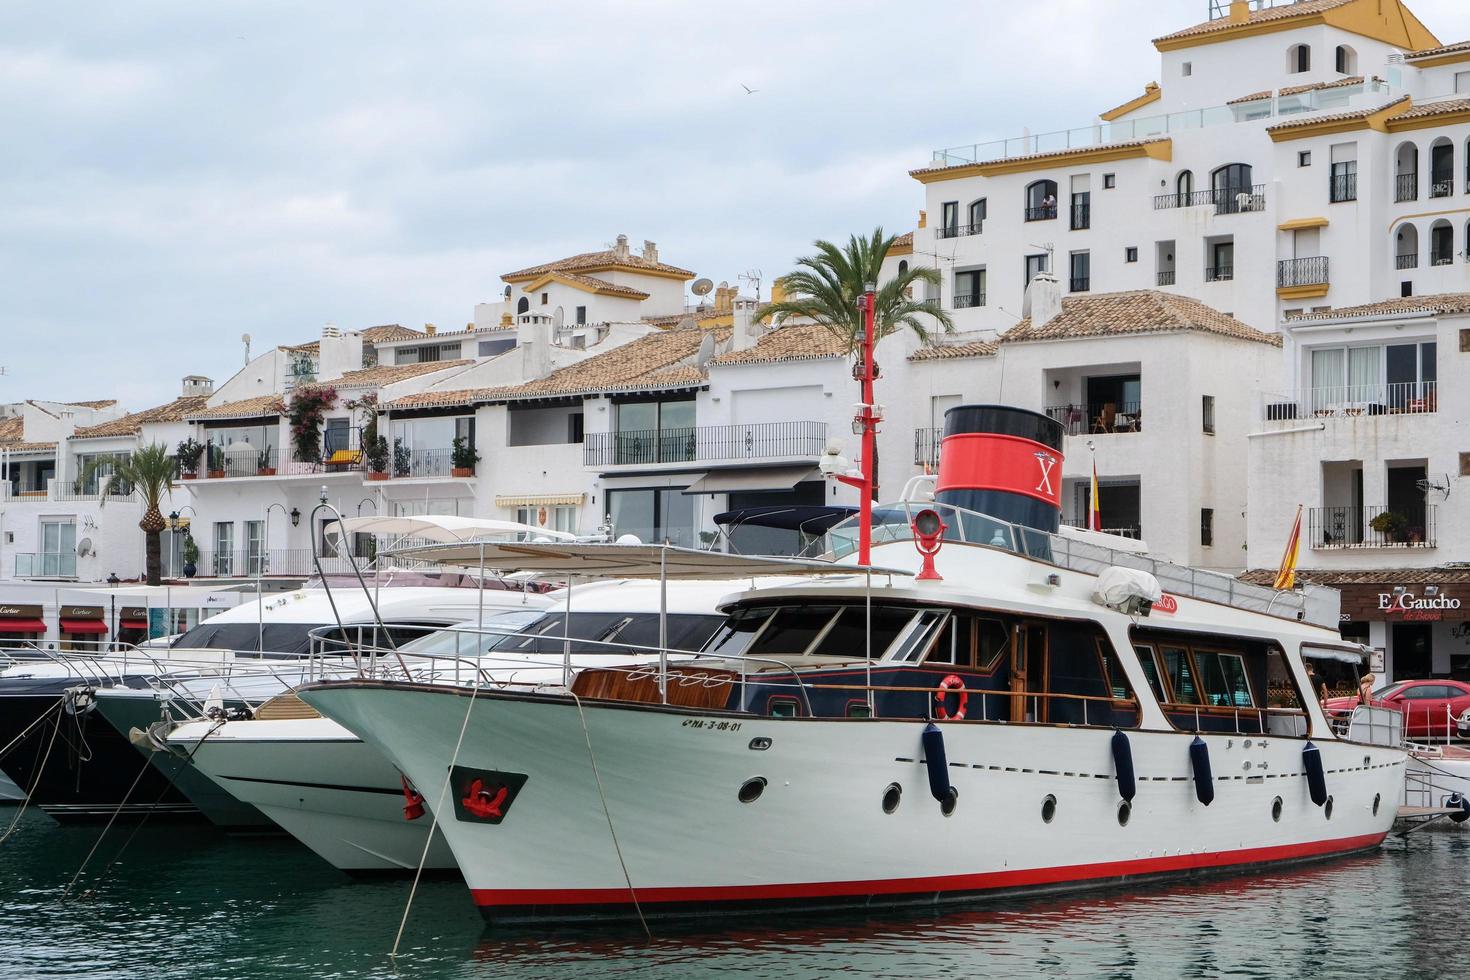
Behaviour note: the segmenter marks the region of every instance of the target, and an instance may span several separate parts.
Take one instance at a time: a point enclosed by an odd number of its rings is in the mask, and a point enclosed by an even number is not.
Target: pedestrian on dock
[[[1360,704],[1366,706],[1371,705],[1373,691],[1376,680],[1375,675],[1370,672],[1365,674],[1360,678],[1358,694]]]

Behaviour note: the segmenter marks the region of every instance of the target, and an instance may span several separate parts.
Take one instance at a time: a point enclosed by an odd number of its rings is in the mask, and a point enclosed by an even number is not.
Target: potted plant
[[[225,467],[225,458],[223,447],[212,443],[206,446],[207,468],[207,477],[211,479],[223,478],[226,474]]]
[[[291,401],[287,411],[296,459],[304,463],[320,463],[322,455],[322,428],[326,410],[335,405],[337,398],[336,389],[330,386],[297,389]]]
[[[186,533],[182,546],[183,570],[185,578],[193,578],[197,573],[197,563],[200,555],[198,547],[191,535]]]
[[[393,460],[393,472],[395,477],[404,478],[411,476],[412,464],[412,450],[400,439],[395,439],[392,452]]]
[[[372,481],[383,481],[389,478],[388,468],[390,453],[387,439],[377,434],[376,418],[373,418],[363,433],[363,453],[368,467],[367,480]]]
[[[1370,529],[1392,541],[1397,541],[1408,524],[1407,517],[1395,511],[1383,511],[1372,518],[1369,522]]]
[[[452,476],[456,478],[472,477],[475,473],[475,467],[481,458],[473,446],[463,436],[455,436],[452,441],[451,459],[452,463]]]
[[[200,461],[205,449],[204,445],[191,437],[178,443],[175,454],[178,461],[183,479],[188,480],[196,479]]]
[[[277,471],[272,449],[268,446],[258,453],[257,462],[257,474],[261,476],[272,476],[276,475]]]

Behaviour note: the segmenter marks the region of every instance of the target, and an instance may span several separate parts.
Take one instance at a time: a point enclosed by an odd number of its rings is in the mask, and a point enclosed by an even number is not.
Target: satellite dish
[[[705,278],[699,278],[692,283],[690,288],[692,293],[697,296],[704,296],[710,293],[714,287],[712,280]]]
[[[77,553],[80,557],[87,557],[93,553],[93,544],[92,539],[88,537],[84,537],[78,543],[76,547]]]

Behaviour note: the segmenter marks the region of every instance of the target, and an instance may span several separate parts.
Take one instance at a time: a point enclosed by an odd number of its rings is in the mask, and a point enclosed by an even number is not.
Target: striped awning
[[[515,495],[497,495],[495,499],[496,506],[505,508],[539,506],[580,505],[585,501],[585,493],[573,494]]]

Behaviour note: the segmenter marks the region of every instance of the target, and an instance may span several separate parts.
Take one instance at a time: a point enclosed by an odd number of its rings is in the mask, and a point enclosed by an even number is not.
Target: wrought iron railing
[[[941,427],[922,427],[914,430],[914,465],[919,466],[937,467],[943,431]]]
[[[70,482],[51,480],[47,499],[52,501],[65,502],[98,501],[105,499],[109,501],[120,501],[133,496],[133,488],[125,483],[109,480],[104,487],[101,480],[94,480],[89,483]]]
[[[1158,195],[1154,197],[1154,210],[1161,210],[1202,206],[1214,206],[1217,214],[1230,214],[1263,211],[1266,203],[1265,184],[1257,184],[1249,186],[1230,186],[1189,192]]]
[[[1452,249],[1433,249],[1430,254],[1430,265],[1433,267],[1449,265],[1453,264],[1454,258],[1454,253]]]
[[[1056,204],[1033,207],[1025,207],[1025,221],[1030,222],[1035,221],[1056,219],[1058,211]]]
[[[1429,196],[1432,198],[1441,198],[1453,196],[1454,190],[1454,181],[1452,176],[1447,175],[1441,178],[1432,178],[1429,187]]]
[[[1416,171],[1397,174],[1395,178],[1395,202],[1403,202],[1416,200],[1418,196],[1418,175]]]
[[[1229,281],[1233,279],[1233,265],[1218,265],[1205,268],[1205,278],[1207,282]]]
[[[205,578],[214,577],[249,578],[260,576],[310,577],[316,570],[311,548],[296,549],[235,549],[227,550],[201,549],[195,563],[195,577]],[[347,552],[336,552],[322,556],[321,567],[327,574],[351,574],[351,567]],[[181,557],[166,555],[164,574],[170,577],[184,577],[187,571]],[[356,562],[361,569],[369,559],[359,556]]]
[[[1418,252],[1401,252],[1396,255],[1396,269],[1400,270],[1413,269],[1418,267]]]
[[[983,222],[979,223],[959,225],[941,226],[937,229],[936,234],[938,238],[945,239],[978,235],[983,232]]]
[[[953,298],[953,308],[960,309],[979,307],[985,306],[986,302],[986,294],[983,292],[973,292],[969,293],[956,294]]]
[[[1357,200],[1357,174],[1352,172],[1347,174],[1335,174],[1330,177],[1330,199],[1332,203],[1339,203]]]
[[[590,467],[641,465],[664,463],[787,458],[818,458],[826,444],[826,423],[813,421],[793,421],[750,424],[594,433],[587,433],[584,440],[584,464]]]
[[[1263,418],[1267,421],[1288,421],[1298,419],[1356,418],[1386,415],[1417,415],[1437,412],[1437,381],[1383,384],[1378,382],[1356,385],[1335,385],[1287,393],[1264,393],[1263,398]]]
[[[1075,403],[1046,407],[1046,414],[1062,425],[1066,434],[1075,435],[1138,432],[1142,429],[1141,406],[1139,402],[1117,402]]]
[[[1311,508],[1308,513],[1309,540],[1314,549],[1417,547],[1437,547],[1437,506],[1418,500],[1396,510],[1380,506],[1351,507],[1341,506]]]
[[[1075,204],[1071,206],[1071,215],[1070,226],[1071,230],[1082,230],[1090,228],[1090,204]]]
[[[1080,292],[1089,291],[1090,287],[1090,277],[1072,277],[1069,281],[1070,292]]]
[[[1325,284],[1329,283],[1329,258],[1325,256],[1317,256],[1282,260],[1278,262],[1277,287],[1288,287]]]
[[[1176,271],[1172,270],[1160,270],[1157,274],[1156,280],[1158,286],[1170,286],[1175,285],[1176,279]]]

